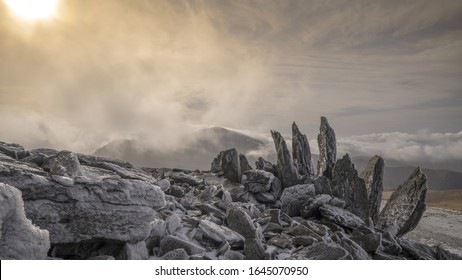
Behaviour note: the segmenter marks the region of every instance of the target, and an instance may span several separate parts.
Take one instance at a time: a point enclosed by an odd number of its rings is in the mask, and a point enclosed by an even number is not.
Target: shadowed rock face
[[[293,163],[292,157],[289,151],[286,143],[284,139],[279,132],[275,131],[271,131],[272,136],[277,154],[277,164],[276,168],[277,170],[278,176],[284,188],[290,187],[299,183],[300,181],[299,175]]]
[[[318,175],[323,175],[329,178],[332,178],[332,170],[334,165],[336,161],[337,154],[336,145],[336,138],[334,130],[330,126],[328,122],[326,117],[321,117],[320,133],[317,139],[318,140],[319,152],[320,153],[318,163]]]
[[[255,163],[256,169],[261,170],[263,170],[271,173],[276,176],[277,176],[277,172],[275,166],[270,162],[266,160],[261,157],[259,157],[257,161]]]
[[[241,182],[241,177],[242,175],[240,158],[239,154],[235,148],[220,152],[217,156],[213,161],[211,167],[211,171],[215,173],[221,174],[230,181],[238,183]]]
[[[377,222],[381,204],[383,187],[384,161],[382,157],[376,155],[370,159],[364,171],[361,176],[365,182],[367,191],[369,207],[369,214],[372,219],[375,223]]]
[[[377,227],[394,235],[401,236],[415,228],[423,215],[426,208],[425,202],[427,189],[427,177],[422,173],[420,168],[418,166],[410,176],[408,180],[398,187],[398,189],[393,193],[385,206],[379,216]]]
[[[50,246],[49,235],[48,231],[40,229],[32,224],[30,220],[25,217],[23,201],[21,197],[21,192],[17,189],[6,184],[0,183],[0,259],[24,259],[28,260],[35,259],[45,259]]]
[[[302,134],[299,129],[295,122],[293,122],[292,127],[292,140],[293,158],[294,164],[297,170],[300,175],[305,175],[312,176],[315,172],[314,167],[311,156],[311,152],[307,136]]]
[[[332,194],[337,197],[345,200],[346,204],[345,208],[365,221],[369,218],[369,207],[366,187],[363,179],[359,178],[356,170],[348,154],[346,154],[342,159],[338,160],[333,169],[332,176]]]

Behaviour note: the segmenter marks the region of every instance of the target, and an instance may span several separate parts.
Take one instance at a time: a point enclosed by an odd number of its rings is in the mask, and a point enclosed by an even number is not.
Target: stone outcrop
[[[329,178],[331,178],[333,168],[336,161],[337,154],[336,145],[336,138],[334,130],[330,126],[326,117],[321,117],[320,133],[317,138],[319,149],[319,157],[317,170],[319,176],[323,175]]]
[[[25,216],[23,201],[21,197],[21,192],[17,189],[6,184],[0,183],[0,259],[16,259],[25,260],[46,259],[50,244],[48,231],[39,228],[33,225],[31,221]]]
[[[332,193],[334,196],[344,200],[346,204],[345,208],[365,221],[369,219],[369,206],[366,187],[364,180],[360,178],[348,154],[346,154],[343,158],[337,161],[332,171]]]
[[[304,184],[306,185],[297,185],[287,188],[285,188],[282,194],[281,199],[281,211],[286,214],[290,216],[300,216],[303,209],[303,207],[307,200],[315,196],[315,190],[314,185]]]
[[[278,176],[281,181],[283,188],[287,188],[293,186],[301,182],[298,172],[293,163],[293,160],[286,143],[284,139],[279,132],[275,131],[271,131],[272,137],[274,142],[277,155],[277,165],[276,167]]]
[[[377,227],[394,235],[401,236],[415,228],[425,212],[426,207],[425,203],[427,188],[427,179],[418,166],[410,176],[407,181],[400,185],[390,198],[380,214],[377,223]]]
[[[259,157],[255,163],[256,169],[261,170],[263,170],[271,173],[276,176],[277,176],[277,174],[276,167],[270,162],[266,160],[261,157]]]
[[[241,180],[241,175],[242,177],[240,158],[239,154],[235,148],[220,152],[217,156],[212,162],[211,171],[215,173],[223,174],[224,177],[233,182],[239,183]]]
[[[311,155],[311,151],[308,140],[307,136],[302,134],[299,129],[295,122],[293,122],[292,127],[292,144],[293,158],[294,164],[297,170],[299,175],[313,176],[315,173],[314,165],[312,161]]]
[[[239,154],[240,164],[242,174],[243,173],[250,170],[253,170],[244,154]]]
[[[365,182],[368,197],[369,211],[369,215],[374,222],[377,222],[380,210],[382,197],[383,187],[383,177],[385,164],[383,158],[377,155],[376,155],[370,159],[366,167],[361,176]]]

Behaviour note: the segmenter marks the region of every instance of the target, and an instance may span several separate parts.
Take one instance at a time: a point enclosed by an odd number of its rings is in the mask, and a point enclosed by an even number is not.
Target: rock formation
[[[304,175],[313,176],[315,172],[313,163],[311,157],[311,152],[307,136],[302,134],[299,129],[295,122],[293,122],[292,127],[292,140],[293,158],[294,164],[297,170],[300,175]]]
[[[420,168],[418,166],[410,176],[407,181],[400,185],[390,198],[380,214],[378,220],[377,227],[394,235],[401,236],[415,228],[420,220],[426,208],[425,201],[427,189],[427,180],[425,174],[422,173]]]
[[[361,176],[365,182],[368,197],[369,209],[369,215],[374,222],[377,222],[381,204],[383,188],[383,181],[384,167],[385,167],[383,158],[377,155],[376,155],[370,159],[366,167]]]
[[[319,176],[323,175],[329,178],[332,178],[332,170],[336,161],[337,154],[336,145],[336,138],[334,130],[330,126],[328,122],[326,117],[321,117],[320,133],[317,138],[319,149],[319,153],[318,168],[317,166]]]
[[[240,163],[241,171],[242,173],[246,171],[254,169],[250,166],[250,165],[247,159],[244,154],[239,154]]]
[[[444,246],[432,247],[405,239],[402,235],[415,227],[425,209],[426,178],[418,168],[394,193],[377,220],[377,228],[368,216],[378,208],[381,190],[381,158],[373,158],[363,174],[364,180],[360,178],[348,155],[335,162],[335,135],[323,117],[319,145],[324,147],[321,177],[308,172],[308,141],[295,126],[294,163],[284,140],[278,132],[272,132],[278,156],[277,168],[262,158],[257,159],[256,170],[249,169],[243,157],[234,149],[223,151],[213,160],[210,172],[162,168],[137,168],[126,162],[48,149],[26,150],[19,145],[0,142],[0,258],[34,259],[47,257],[69,259],[115,259],[220,260],[268,259],[287,260],[318,259],[461,259],[460,254]],[[15,187],[21,191],[24,202],[23,211],[19,192]],[[42,229],[33,226],[25,216]]]
[[[274,142],[277,155],[277,165],[276,167],[278,176],[281,181],[284,188],[287,188],[300,183],[300,178],[296,168],[295,168],[292,157],[289,151],[286,143],[284,139],[279,132],[275,131],[271,131],[272,137]]]
[[[0,259],[24,259],[28,260],[35,259],[46,259],[50,244],[48,231],[39,228],[33,225],[31,221],[26,218],[23,201],[21,197],[21,192],[17,189],[6,184],[0,183]]]

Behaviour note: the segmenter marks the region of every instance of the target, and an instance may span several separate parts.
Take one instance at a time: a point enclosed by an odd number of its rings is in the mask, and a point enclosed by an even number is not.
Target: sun
[[[55,13],[59,3],[59,0],[3,0],[5,3],[11,10],[15,15],[25,20],[33,20],[46,19],[52,17]]]

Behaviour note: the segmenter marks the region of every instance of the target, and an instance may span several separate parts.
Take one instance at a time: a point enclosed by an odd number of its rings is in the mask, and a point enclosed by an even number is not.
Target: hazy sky
[[[319,116],[326,115],[336,130],[338,137],[347,139],[345,143],[372,143],[381,139],[382,143],[395,139],[426,138],[429,134],[449,154],[462,155],[462,49],[462,1],[447,0],[379,1],[235,0],[231,1],[133,0],[62,0],[55,17],[44,21],[27,22],[12,15],[0,0],[0,141],[15,142],[31,147],[48,146],[90,153],[114,138],[146,138],[155,145],[174,145],[181,143],[183,135],[198,126],[222,126],[268,134],[271,128],[287,134],[295,120],[310,139],[315,139],[319,125]],[[383,149],[393,149],[394,142]]]

